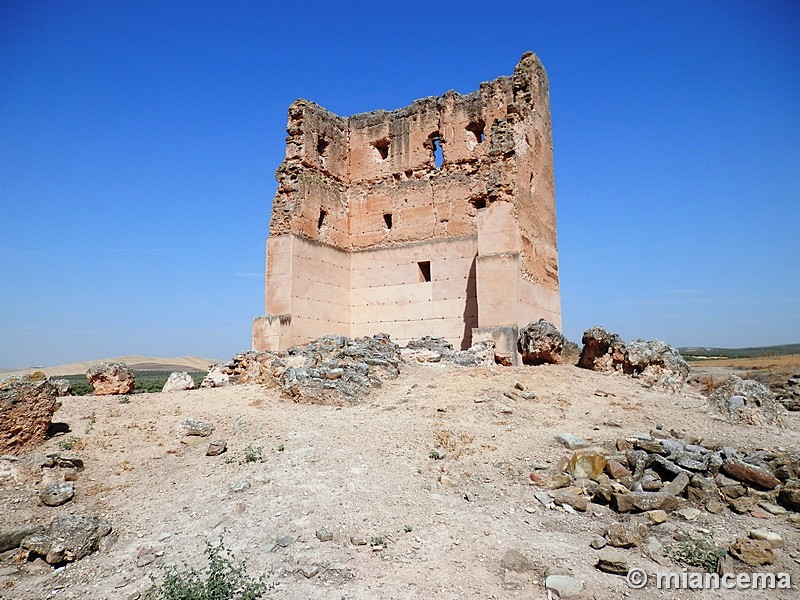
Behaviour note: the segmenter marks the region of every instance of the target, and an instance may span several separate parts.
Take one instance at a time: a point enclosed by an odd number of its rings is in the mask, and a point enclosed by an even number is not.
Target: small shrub
[[[61,450],[70,451],[76,448],[80,441],[78,437],[74,436],[70,436],[58,442],[58,446]]]
[[[285,451],[285,446],[284,444],[280,444],[277,449],[279,453]]]
[[[386,544],[386,539],[382,536],[376,536],[371,538],[369,544],[374,547],[375,546],[385,546]]]
[[[157,584],[155,578],[151,575],[152,586],[144,595],[145,600],[254,600],[262,597],[270,588],[264,575],[255,578],[249,575],[244,564],[237,565],[231,552],[225,548],[222,539],[216,545],[206,542],[205,553],[209,562],[203,571],[189,567],[184,564],[182,570],[175,566],[164,567],[162,583]]]
[[[412,526],[408,525],[404,525],[404,529],[403,527],[405,533],[411,533],[413,530]]]
[[[118,402],[120,403],[118,404],[129,404],[130,402],[130,398],[126,395],[122,395],[124,396],[121,396]]]
[[[701,537],[696,538],[686,535],[686,537],[680,542],[667,548],[667,554],[679,561],[691,566],[702,567],[708,572],[715,572],[719,561],[727,552],[726,548],[718,546],[708,539]]]
[[[261,447],[256,447],[249,445],[245,448],[243,463],[259,462],[262,460],[263,448]]]
[[[714,392],[715,389],[719,386],[719,382],[711,375],[706,375],[701,378],[699,382],[702,393],[707,396]]]

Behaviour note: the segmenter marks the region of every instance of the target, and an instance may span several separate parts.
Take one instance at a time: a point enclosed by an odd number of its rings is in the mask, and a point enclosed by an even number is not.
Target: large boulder
[[[518,350],[524,364],[531,365],[554,364],[560,363],[565,340],[561,332],[553,325],[544,319],[538,320],[527,325],[520,333],[517,344]]]
[[[48,380],[36,381],[26,377],[10,377],[0,381],[0,454],[17,454],[25,452],[44,441],[54,413],[58,406],[57,399],[58,393],[56,387]]]
[[[107,521],[93,516],[64,515],[54,518],[47,530],[30,534],[23,539],[20,546],[31,555],[43,557],[46,562],[56,565],[81,559],[97,549],[99,540],[111,532],[111,526]]]
[[[624,363],[626,346],[621,337],[615,333],[609,332],[601,326],[596,326],[585,331],[582,338],[583,347],[578,362],[578,366],[584,368],[602,372],[621,371]]]
[[[775,397],[769,389],[755,380],[743,380],[737,376],[731,375],[718,386],[712,394],[708,396],[708,401],[713,408],[731,421],[753,425],[772,425],[785,426],[787,410]]]
[[[676,349],[660,340],[647,341],[638,340],[627,344],[622,371],[639,378],[648,386],[664,389],[673,392],[681,392],[689,374],[689,366]]]
[[[167,392],[191,390],[195,388],[195,383],[191,376],[186,372],[172,372],[162,389],[162,392]]]
[[[126,394],[133,391],[135,383],[135,378],[133,370],[124,363],[116,362],[100,362],[93,365],[87,370],[86,375],[87,379],[94,389],[95,395],[113,395]]]

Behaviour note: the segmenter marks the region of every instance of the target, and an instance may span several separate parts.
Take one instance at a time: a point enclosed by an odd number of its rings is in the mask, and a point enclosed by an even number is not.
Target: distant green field
[[[800,344],[788,344],[782,345],[731,349],[729,348],[701,347],[682,347],[677,349],[686,360],[700,360],[712,358],[748,358],[761,357],[780,356],[796,354],[800,354]]]
[[[170,375],[170,371],[134,371],[135,378],[134,393],[160,392]],[[70,383],[70,394],[78,396],[85,395],[93,393],[93,389],[86,378],[85,374],[70,375],[54,377],[54,379],[67,379]],[[193,379],[196,385],[199,386],[206,374],[205,372],[190,372],[189,374]]]

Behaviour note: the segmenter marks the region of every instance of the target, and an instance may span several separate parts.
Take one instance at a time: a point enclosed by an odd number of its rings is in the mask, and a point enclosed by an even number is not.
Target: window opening
[[[436,137],[432,139],[433,148],[434,164],[437,169],[441,168],[444,159],[443,156],[443,151],[441,145],[440,138]]]
[[[319,137],[317,141],[317,152],[320,157],[325,156],[326,151],[330,143],[323,137]]]
[[[323,210],[325,209],[320,209],[320,211],[317,225],[318,229],[321,229],[324,223],[324,221],[327,215],[327,211]]]
[[[481,209],[486,208],[487,205],[486,198],[482,196],[473,199],[470,201],[475,208],[477,209]]]
[[[386,138],[376,141],[372,144],[378,152],[382,160],[386,160],[388,158],[389,150],[390,143]]]
[[[383,215],[385,223],[387,229],[392,229],[393,222],[392,215],[391,213],[386,213]]]
[[[430,261],[417,262],[419,268],[420,274],[420,282],[431,282],[431,270]]]
[[[483,120],[472,122],[465,128],[469,131],[473,133],[478,144],[482,143],[484,140],[484,134],[485,124]]]

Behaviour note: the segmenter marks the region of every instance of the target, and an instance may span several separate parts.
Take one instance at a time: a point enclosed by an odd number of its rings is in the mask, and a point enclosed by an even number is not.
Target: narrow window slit
[[[419,268],[420,274],[420,282],[431,282],[431,270],[430,261],[423,261],[417,263]]]
[[[330,143],[323,137],[319,137],[317,141],[317,152],[320,157],[325,156],[326,151]]]
[[[392,215],[391,213],[386,213],[383,215],[385,223],[387,229],[392,229],[393,222]]]
[[[320,209],[320,211],[317,225],[318,229],[321,229],[324,223],[327,213],[324,209]]]

